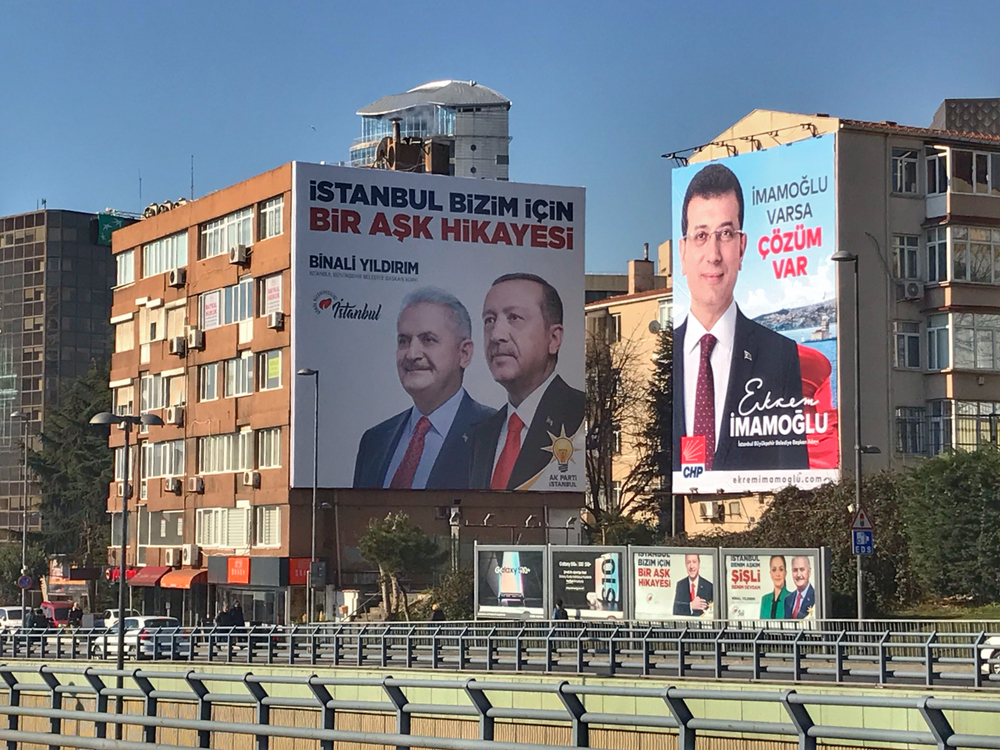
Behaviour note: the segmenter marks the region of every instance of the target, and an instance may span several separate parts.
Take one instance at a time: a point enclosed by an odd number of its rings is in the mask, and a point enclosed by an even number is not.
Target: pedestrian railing
[[[187,662],[312,665],[460,671],[517,672],[751,679],[968,686],[1000,686],[1000,628],[975,632],[834,629],[829,622],[811,627],[754,629],[740,626],[703,623],[648,624],[624,621],[563,621],[551,622],[480,621],[457,623],[359,623],[253,627],[166,628],[146,631],[126,641],[126,657],[137,660],[157,659]],[[98,660],[118,657],[115,629],[0,631],[0,660]]]
[[[322,750],[332,750],[336,741],[402,748],[433,748],[437,750],[530,750],[589,747],[596,732],[677,734],[677,750],[695,750],[697,737],[710,736],[740,737],[745,741],[793,739],[802,750],[815,750],[820,740],[838,744],[873,742],[953,748],[999,748],[1000,700],[849,694],[804,694],[791,690],[752,691],[595,685],[570,682],[529,683],[425,678],[237,675],[201,670],[121,670],[47,665],[31,669],[3,664],[0,675],[7,700],[0,703],[7,726],[0,725],[0,739],[12,750],[23,744],[70,748],[115,748],[122,750],[228,747],[252,741],[257,750],[269,750],[272,740],[289,739],[317,743]],[[890,717],[879,726],[869,726],[864,709],[883,709]],[[382,717],[385,731],[363,730],[374,723],[349,720],[359,714]],[[844,724],[821,724],[827,705],[858,710],[832,713]],[[615,699],[627,699],[632,710],[620,714],[601,709]],[[108,710],[120,694],[129,709],[120,713]],[[541,742],[512,741],[518,729]],[[454,732],[447,722],[468,723],[468,731]],[[433,695],[433,703],[416,703],[409,697]],[[413,718],[420,718],[423,734],[413,733]],[[120,678],[124,681],[121,691],[109,685]],[[125,739],[112,742],[119,726]],[[40,719],[47,722],[47,731],[38,731]],[[613,742],[599,746],[632,746]]]

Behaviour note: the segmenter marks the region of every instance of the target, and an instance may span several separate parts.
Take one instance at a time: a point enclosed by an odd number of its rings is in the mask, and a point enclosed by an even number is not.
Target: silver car
[[[125,656],[129,658],[187,658],[191,655],[192,642],[189,629],[182,628],[178,618],[154,616],[125,617],[124,625],[125,629],[124,638]],[[118,655],[118,634],[116,625],[99,637],[95,646],[95,654],[107,657]]]

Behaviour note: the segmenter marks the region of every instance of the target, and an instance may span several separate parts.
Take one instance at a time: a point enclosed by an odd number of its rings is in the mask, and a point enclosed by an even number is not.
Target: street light
[[[863,445],[861,438],[861,384],[860,311],[859,276],[859,255],[839,249],[830,259],[837,263],[853,263],[855,329],[854,334],[854,357],[855,361],[854,384],[855,469],[855,503],[860,512],[862,499],[862,454],[867,453],[873,454],[881,452],[876,446]],[[857,615],[859,621],[864,619],[864,601],[862,555],[857,555],[856,567],[857,587]]]
[[[16,410],[10,414],[12,419],[20,420],[22,424],[23,452],[22,503],[22,525],[21,576],[27,575],[27,544],[28,522],[28,422],[30,415],[26,412]],[[21,602],[22,624],[26,619],[27,588],[21,587]]]
[[[119,415],[109,412],[101,412],[90,418],[90,424],[103,426],[120,425],[124,433],[124,451],[123,468],[124,490],[122,498],[121,541],[120,547],[119,578],[117,652],[116,669],[118,673],[116,680],[117,695],[116,700],[116,712],[120,714],[123,710],[123,699],[122,695],[124,659],[126,560],[128,537],[128,500],[132,490],[130,479],[129,460],[129,442],[132,425],[162,426],[165,422],[156,414],[128,415]],[[115,733],[117,739],[121,739],[121,724],[116,724]]]
[[[314,378],[314,434],[313,457],[313,476],[311,522],[311,537],[310,560],[307,594],[307,618],[310,623],[314,616],[313,612],[315,596],[313,574],[316,561],[316,525],[318,482],[318,431],[319,409],[319,370],[308,368],[302,368],[297,371],[298,376]],[[337,533],[339,545],[339,527]]]

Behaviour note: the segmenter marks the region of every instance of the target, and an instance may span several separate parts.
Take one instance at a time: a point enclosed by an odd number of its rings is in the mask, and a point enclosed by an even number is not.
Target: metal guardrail
[[[419,747],[446,750],[530,750],[589,747],[592,727],[624,727],[677,732],[679,750],[695,750],[696,738],[703,734],[741,733],[747,739],[795,737],[801,750],[815,750],[818,740],[903,743],[950,748],[1000,748],[1000,737],[994,736],[996,721],[985,721],[987,715],[1000,713],[1000,702],[994,700],[944,699],[928,695],[913,697],[801,694],[794,691],[750,691],[586,685],[565,681],[548,684],[511,683],[464,680],[239,675],[193,671],[124,670],[41,666],[36,672],[4,664],[0,672],[9,699],[0,711],[8,720],[0,735],[9,750],[16,750],[19,743],[34,743],[51,747],[141,749],[154,745],[165,750],[187,746],[158,744],[158,728],[196,733],[198,748],[213,748],[213,734],[253,737],[256,750],[268,750],[272,737],[318,741],[322,750],[333,750],[334,742],[356,742],[404,748]],[[826,706],[891,709],[914,715],[896,725],[927,727],[903,730],[817,723],[814,708]],[[549,724],[569,729],[571,745],[559,745],[496,741],[498,723]],[[475,719],[479,725],[477,740],[412,735],[413,716]],[[695,705],[708,709],[705,702],[730,706],[718,716],[740,717],[736,703],[780,705],[789,721],[765,721],[695,715]],[[337,729],[337,712],[379,714],[395,718],[395,733]],[[276,707],[320,712],[320,728],[278,725],[271,722],[271,713]],[[587,703],[602,704],[605,697],[635,698],[635,706],[660,707],[652,713],[616,714],[589,711]],[[104,680],[121,676],[135,685],[121,689],[122,696],[142,702],[142,713],[108,713],[108,698],[120,694]],[[213,709],[220,704],[251,706],[255,723],[213,721]],[[435,696],[464,695],[466,702],[420,704],[409,701],[408,690],[437,689]],[[141,728],[142,741],[112,741],[107,738],[109,724]],[[338,688],[379,690],[384,700],[338,700]],[[193,705],[199,719],[161,715],[160,706],[168,703]],[[63,721],[93,722],[94,737],[83,737],[63,732]],[[24,731],[19,723],[22,717],[48,718],[50,732]],[[510,693],[536,695],[527,703],[557,705],[562,708],[518,708]],[[91,697],[97,710],[65,709],[66,699],[81,707],[80,697]],[[24,695],[41,693],[50,707],[25,706]],[[955,732],[956,724],[992,732],[975,734]],[[289,696],[291,685],[310,698]],[[40,675],[42,682],[21,681],[27,675]],[[83,676],[85,685],[66,680]]]
[[[245,628],[170,628],[148,631],[127,643],[129,659],[166,659],[174,661],[337,666],[386,669],[423,669],[457,671],[518,672],[754,679],[984,687],[1000,685],[1000,632],[877,632],[799,628],[757,630],[734,627],[715,627],[708,623],[656,625],[621,621],[479,622],[459,623],[361,623]],[[21,659],[57,660],[62,659],[92,660],[116,656],[116,639],[108,630],[6,631],[0,634],[0,660]]]

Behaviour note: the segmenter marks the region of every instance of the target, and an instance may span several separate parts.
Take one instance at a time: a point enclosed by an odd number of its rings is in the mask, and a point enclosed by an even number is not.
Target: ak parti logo
[[[683,478],[697,478],[704,472],[706,457],[706,439],[704,435],[681,436],[681,455],[680,460]]]

